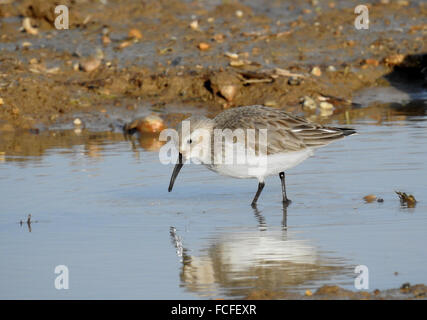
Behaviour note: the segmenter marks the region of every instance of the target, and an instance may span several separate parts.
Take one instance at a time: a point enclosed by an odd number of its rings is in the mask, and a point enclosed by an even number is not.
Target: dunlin
[[[183,159],[196,159],[210,169],[220,174],[237,178],[257,178],[259,183],[251,205],[255,206],[265,184],[265,177],[278,174],[281,180],[283,204],[287,204],[291,201],[286,196],[285,171],[297,165],[312,155],[314,150],[356,132],[354,129],[325,126],[311,122],[303,118],[288,113],[282,110],[259,105],[254,105],[229,109],[219,114],[213,120],[202,116],[193,116],[182,122],[179,131],[179,136],[182,140],[179,144],[179,157],[172,174],[168,191],[172,190],[176,178],[183,165]],[[253,145],[249,145],[249,133],[244,136],[248,139],[242,142],[237,137],[236,131],[250,132],[252,129],[258,137]],[[224,161],[224,152],[228,144],[233,148],[233,154],[237,156],[237,160],[233,158],[232,162]],[[214,138],[217,132],[224,132],[227,130],[233,132],[233,138],[223,143],[224,138],[218,139]],[[185,121],[190,125],[187,133],[183,131]],[[239,161],[238,157],[244,153],[246,162]],[[218,142],[221,142],[221,149],[216,148]],[[205,146],[209,147],[207,152]],[[220,156],[218,161],[218,152]]]

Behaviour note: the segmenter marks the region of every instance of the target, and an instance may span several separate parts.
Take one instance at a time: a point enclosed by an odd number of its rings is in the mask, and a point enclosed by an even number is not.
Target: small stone
[[[355,45],[355,41],[354,40],[350,40],[346,42],[346,46],[347,46],[351,47]]]
[[[239,10],[238,9],[235,13],[236,16],[240,18],[243,17],[243,11]]]
[[[31,23],[31,19],[29,17],[25,17],[23,20],[22,25],[23,29],[29,34],[33,35],[37,35],[38,33],[38,29],[33,27]]]
[[[364,197],[362,198],[366,201],[365,202],[369,203],[373,202],[377,199],[376,195],[372,194],[368,195],[367,195]]]
[[[242,60],[234,60],[230,62],[229,65],[233,67],[240,67],[245,65],[245,62]]]
[[[311,290],[306,290],[305,292],[305,296],[312,296],[313,294]]]
[[[306,109],[311,110],[315,110],[317,108],[317,104],[316,104],[315,100],[308,96],[305,96],[303,99],[303,108]]]
[[[336,70],[337,69],[333,66],[332,65],[328,66],[327,70],[331,72],[335,72]]]
[[[316,66],[311,70],[311,74],[315,76],[320,77],[322,75],[322,71],[321,71],[320,67]]]
[[[238,59],[239,57],[240,56],[236,53],[227,52],[223,54],[225,55],[225,56],[232,59]]]
[[[273,100],[269,100],[265,102],[264,105],[269,107],[273,107],[273,108],[278,106],[277,102]]]
[[[210,47],[210,45],[208,43],[202,42],[198,44],[198,46],[199,50],[204,51],[208,50]]]
[[[141,33],[138,29],[134,28],[133,28],[129,30],[128,34],[129,38],[137,39],[139,40],[143,38],[141,37],[143,37]]]
[[[375,66],[375,67],[379,65],[379,61],[375,59],[365,59],[364,62],[364,64],[369,65]]]
[[[199,26],[199,24],[197,20],[195,20],[190,23],[190,28],[194,30],[198,30]]]
[[[384,202],[384,199],[383,198],[379,198],[378,197],[377,202],[382,203]]]
[[[101,64],[101,60],[95,58],[91,58],[80,62],[79,66],[80,70],[82,70],[86,72],[91,72],[98,68]]]
[[[124,41],[120,43],[118,47],[119,49],[123,49],[132,45],[133,44],[132,41]]]
[[[139,132],[146,133],[157,133],[165,129],[165,125],[163,119],[156,115],[151,115],[147,116],[141,120],[139,122],[136,128]]]
[[[225,35],[220,33],[219,34],[215,34],[213,37],[213,39],[217,42],[221,42],[225,39]]]
[[[0,98],[0,106],[4,104],[4,102],[3,98]]]
[[[75,118],[73,122],[75,126],[81,126],[82,122],[79,118]]]
[[[385,62],[388,66],[392,66],[400,64],[404,61],[405,57],[403,54],[396,54],[385,58]]]
[[[230,84],[226,84],[228,85],[221,85],[219,86],[219,90],[222,96],[229,102],[230,102],[233,100],[237,93],[238,89],[236,85]]]

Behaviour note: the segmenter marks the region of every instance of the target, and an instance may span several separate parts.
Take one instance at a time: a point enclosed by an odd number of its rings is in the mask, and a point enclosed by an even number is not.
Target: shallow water
[[[311,158],[287,173],[288,195],[293,201],[286,211],[282,208],[279,177],[269,177],[256,210],[249,205],[258,184],[253,180],[238,180],[217,175],[200,166],[190,165],[183,168],[172,193],[166,192],[173,165],[163,166],[159,161],[155,139],[127,140],[120,133],[56,131],[0,137],[0,298],[109,298],[178,299],[243,297],[257,289],[265,289],[273,292],[314,290],[324,284],[336,284],[354,291],[355,266],[366,265],[369,269],[369,290],[399,287],[404,282],[427,283],[426,267],[427,215],[427,163],[427,115],[388,117],[379,122],[367,116],[352,120],[351,124],[359,133],[321,149]],[[54,285],[56,265],[67,265],[69,272],[69,290],[57,290]],[[419,200],[415,208],[402,208],[394,190],[412,193]],[[365,203],[363,197],[371,193],[383,198],[384,202]],[[25,223],[28,213],[32,215],[30,227]]]

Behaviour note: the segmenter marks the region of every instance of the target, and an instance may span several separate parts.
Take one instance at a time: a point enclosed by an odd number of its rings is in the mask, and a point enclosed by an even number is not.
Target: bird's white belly
[[[238,178],[256,178],[260,181],[263,181],[266,176],[277,174],[296,166],[313,154],[313,150],[310,148],[298,151],[276,154],[267,156],[264,158],[248,158],[246,162],[242,164],[237,163],[205,165],[211,170],[223,175]]]

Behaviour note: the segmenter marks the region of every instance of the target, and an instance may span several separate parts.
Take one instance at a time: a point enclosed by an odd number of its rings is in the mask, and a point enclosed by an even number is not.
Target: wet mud
[[[96,112],[113,126],[122,124],[109,119],[111,110],[127,112],[141,109],[164,115],[168,113],[164,106],[172,105],[178,114],[184,106],[206,109],[212,116],[225,108],[253,104],[264,104],[293,112],[313,115],[313,109],[303,107],[304,97],[336,97],[333,111],[314,110],[326,118],[352,108],[351,102],[354,92],[367,87],[394,86],[400,74],[406,75],[408,65],[411,69],[410,79],[419,79],[419,85],[423,85],[426,47],[425,3],[413,1],[375,3],[370,6],[370,30],[357,30],[354,26],[354,2],[307,1],[297,6],[291,2],[273,1],[269,8],[254,2],[220,1],[191,2],[177,1],[109,1],[105,3],[97,1],[68,1],[70,30],[56,30],[54,26],[56,1],[7,1],[0,5],[0,99],[0,131],[45,129],[54,124],[69,122],[74,113]],[[20,31],[24,18],[29,18],[37,34]],[[208,47],[199,49],[202,42]]]

